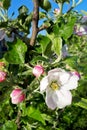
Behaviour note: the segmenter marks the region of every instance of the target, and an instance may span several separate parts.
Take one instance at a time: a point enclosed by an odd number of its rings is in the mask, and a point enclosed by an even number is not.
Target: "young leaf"
[[[36,109],[33,107],[28,107],[26,112],[28,116],[36,120],[42,122],[45,126],[45,121],[42,116],[40,111],[38,110],[40,109]]]
[[[77,104],[76,102],[75,105],[80,106],[82,108],[86,109],[87,111],[87,99],[81,98],[81,102],[80,100]]]
[[[52,50],[59,56],[61,53],[62,45],[62,41],[61,37],[55,37],[53,40]]]
[[[4,56],[7,61],[12,64],[19,64],[24,63],[25,59],[25,52],[27,51],[27,47],[22,41],[18,39],[17,42],[12,44],[13,43],[9,43],[9,50]]]

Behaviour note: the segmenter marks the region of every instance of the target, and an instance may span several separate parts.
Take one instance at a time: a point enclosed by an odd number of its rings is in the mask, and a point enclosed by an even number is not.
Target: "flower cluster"
[[[72,100],[72,95],[70,91],[70,90],[75,89],[76,89],[78,85],[79,75],[79,74],[72,72],[67,72],[64,70],[59,68],[55,68],[57,69],[54,69],[48,72],[48,75],[43,78],[40,83],[40,91],[42,94],[45,90],[46,94],[46,98],[45,100],[48,107],[53,110],[58,107],[58,108],[62,109],[61,108],[67,107],[66,106],[71,104]]]
[[[58,107],[59,108],[61,109],[67,106],[68,105],[70,105],[72,101],[72,95],[70,91],[70,90],[75,89],[77,88],[78,84],[78,80],[80,79],[80,75],[77,71],[73,72],[68,72],[63,69],[59,68],[55,68],[55,69],[49,71],[47,76],[46,76],[41,80],[40,85],[40,91],[41,93],[46,92],[46,96],[45,100],[48,107],[49,108],[53,110]],[[25,100],[25,96],[24,91],[19,88],[15,88],[17,89],[14,89],[10,95],[11,98],[11,102],[14,104],[16,104],[20,103]],[[40,65],[36,65],[33,69],[33,72],[32,72],[37,78],[41,76],[44,72],[44,68]]]

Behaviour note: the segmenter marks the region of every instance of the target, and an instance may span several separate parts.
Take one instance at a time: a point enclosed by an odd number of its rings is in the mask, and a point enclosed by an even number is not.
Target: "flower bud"
[[[44,72],[44,68],[40,65],[37,65],[33,68],[33,72],[34,76],[38,77],[36,78],[40,77],[40,74],[41,76]]]
[[[10,95],[12,104],[18,104],[22,102],[23,100],[24,102],[25,96],[25,95],[23,91],[19,88],[15,88],[17,89],[14,89]]]
[[[0,71],[0,82],[3,82],[6,78],[6,72]]]
[[[76,75],[79,80],[81,78],[80,74],[76,71],[72,72],[72,73],[75,77]]]
[[[60,9],[59,8],[55,8],[53,12],[55,15],[59,15],[60,13]]]

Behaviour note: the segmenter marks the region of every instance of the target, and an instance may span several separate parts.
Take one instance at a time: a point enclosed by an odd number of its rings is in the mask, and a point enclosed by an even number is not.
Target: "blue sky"
[[[9,12],[8,12],[11,17],[11,15],[14,11],[15,13],[14,17],[15,16],[16,17],[18,13],[18,8],[22,5],[26,5],[29,9],[31,12],[33,9],[33,4],[32,0],[12,0],[11,5],[10,9],[9,7]],[[87,0],[83,0],[74,10],[76,10],[80,12],[82,10],[87,11]],[[50,0],[50,1],[52,4],[52,9],[57,8],[58,8],[57,4],[54,3],[53,0]],[[70,7],[70,5],[69,4],[65,4],[64,7],[64,11],[68,10]],[[77,1],[79,0],[75,0]]]

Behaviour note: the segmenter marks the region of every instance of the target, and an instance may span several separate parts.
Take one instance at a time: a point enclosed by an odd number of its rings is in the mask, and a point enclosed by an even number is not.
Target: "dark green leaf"
[[[3,6],[7,11],[10,6],[11,2],[11,1],[12,0],[3,0]]]
[[[13,122],[15,121],[8,121],[3,125],[2,130],[17,130],[17,125]]]

